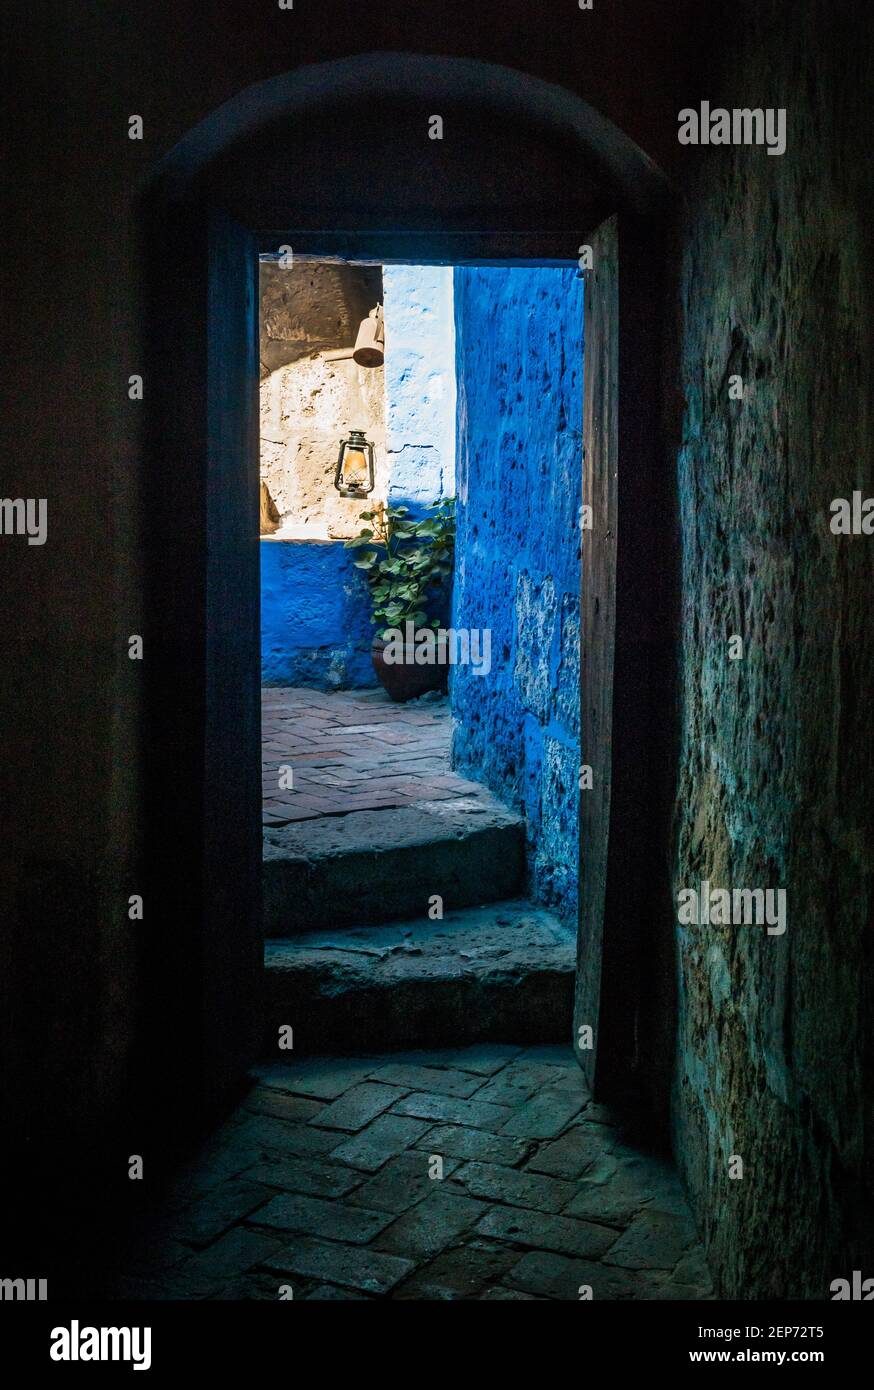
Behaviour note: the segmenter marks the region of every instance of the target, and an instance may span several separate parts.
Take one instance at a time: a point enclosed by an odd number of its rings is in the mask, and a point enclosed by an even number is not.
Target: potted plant
[[[455,534],[455,499],[441,499],[421,518],[413,520],[407,507],[382,504],[359,515],[367,525],[345,545],[359,552],[353,564],[366,573],[376,630],[371,649],[372,661],[379,680],[393,700],[403,702],[433,689],[447,688],[446,639],[441,622],[449,607],[449,578],[452,572]]]

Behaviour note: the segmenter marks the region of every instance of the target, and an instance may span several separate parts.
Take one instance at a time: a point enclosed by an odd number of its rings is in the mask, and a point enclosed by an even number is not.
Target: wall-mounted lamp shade
[[[348,437],[341,442],[334,482],[335,487],[342,496],[365,497],[374,489],[374,476],[373,445],[367,440],[363,431],[351,430]]]
[[[384,361],[384,322],[382,305],[378,304],[360,325],[352,357],[359,366],[374,367],[382,366]]]

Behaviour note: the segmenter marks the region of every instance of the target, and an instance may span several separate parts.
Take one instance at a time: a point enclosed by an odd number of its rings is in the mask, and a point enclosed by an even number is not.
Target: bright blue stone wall
[[[570,917],[575,915],[578,859],[580,505],[582,473],[582,360],[583,282],[574,268],[461,268],[455,271],[458,419],[456,475],[459,506],[454,627],[491,629],[491,672],[477,676],[470,666],[453,669],[450,690],[456,725],[453,748],[454,763],[523,812],[528,823],[530,888],[535,897]]]
[[[326,689],[358,688],[377,684],[370,657],[372,633],[369,596],[363,573],[353,567],[354,553],[336,541],[261,541],[261,642],[262,684],[304,686]]]

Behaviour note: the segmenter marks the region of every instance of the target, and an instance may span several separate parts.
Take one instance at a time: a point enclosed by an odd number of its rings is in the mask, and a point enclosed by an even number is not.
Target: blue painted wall
[[[570,917],[576,913],[579,750],[579,512],[581,503],[583,282],[574,268],[464,268],[455,271],[458,420],[456,474],[459,508],[454,626],[491,630],[491,672],[477,677],[469,666],[453,668],[450,690],[456,725],[453,748],[454,762],[524,813],[528,822],[530,888],[535,897]]]
[[[269,685],[293,685],[329,689],[356,688],[378,684],[370,660],[371,632],[369,595],[363,573],[353,567],[353,553],[335,541],[296,541],[262,540],[260,545],[261,563],[261,631],[262,683]]]

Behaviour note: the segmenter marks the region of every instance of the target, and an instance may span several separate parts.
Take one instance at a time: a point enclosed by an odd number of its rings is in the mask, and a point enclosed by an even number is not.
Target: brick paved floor
[[[322,692],[299,688],[262,688],[262,773],[264,825],[273,826],[362,810],[401,807],[417,802],[486,795],[480,784],[463,780],[451,771],[449,761],[451,725],[447,699],[394,704],[382,689],[345,692]],[[292,767],[293,789],[279,787],[279,768],[284,765]]]
[[[596,1299],[709,1299],[711,1283],[679,1183],[669,1163],[628,1143],[610,1113],[588,1101],[578,1066],[568,1047],[486,1044],[448,1051],[317,1059],[261,1066],[249,1095],[157,1209],[143,1218],[141,1238],[128,1253],[112,1294],[132,1298],[278,1299],[284,1285],[296,1299],[577,1300],[584,1284]]]

